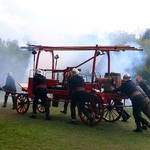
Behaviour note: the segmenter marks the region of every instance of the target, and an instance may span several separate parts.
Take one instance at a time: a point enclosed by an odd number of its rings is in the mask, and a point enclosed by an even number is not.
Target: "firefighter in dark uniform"
[[[50,120],[49,105],[47,99],[47,95],[48,91],[46,85],[46,80],[45,76],[42,75],[42,72],[39,68],[36,72],[35,77],[34,75],[33,88],[33,93],[34,97],[33,104],[33,112],[31,116],[29,117],[34,118],[36,118],[37,105],[40,98],[43,106],[44,106],[45,110],[45,118],[46,120]]]
[[[121,86],[113,90],[113,93],[120,91],[124,93],[131,99],[133,110],[133,115],[135,120],[136,126],[137,126],[135,130],[132,131],[137,132],[142,132],[141,122],[144,125],[148,126],[150,129],[150,125],[148,121],[142,117],[141,113],[143,104],[144,104],[144,97],[142,93],[141,95],[141,93],[137,88],[135,83],[131,81],[131,78],[129,74],[125,74],[123,77],[124,82],[123,82]]]
[[[142,77],[138,76],[137,75],[136,80],[137,84],[141,87],[148,97],[150,98],[150,87],[147,81],[142,79]]]
[[[69,79],[72,75],[72,72],[69,68],[69,71],[68,69],[66,73],[65,71],[64,79],[63,83],[64,81],[64,88],[67,89],[68,89],[68,83]],[[67,114],[67,110],[69,103],[70,102],[64,102],[64,109],[59,111],[62,112],[60,113]]]
[[[6,79],[6,84],[2,87],[2,91],[3,89],[5,91],[4,102],[3,106],[1,107],[6,107],[7,105],[7,104],[8,97],[11,93],[12,99],[13,106],[12,109],[15,109],[15,100],[16,90],[17,92],[15,81],[13,77],[12,76],[12,72],[8,72],[8,75]]]
[[[69,97],[71,101],[71,106],[70,104],[71,112],[71,121],[67,123],[72,124],[76,124],[76,111],[75,109],[78,104],[79,109],[82,111],[89,121],[90,126],[94,125],[93,124],[93,119],[90,115],[87,109],[85,108],[86,94],[84,87],[84,81],[82,77],[77,74],[79,73],[78,69],[74,68],[72,70],[72,75],[73,75],[69,80]]]
[[[142,107],[142,111],[150,120],[150,101],[148,97],[141,87],[138,85],[137,84],[137,89],[141,92],[144,97],[144,101]],[[142,124],[142,129],[146,130],[149,128],[147,126]]]

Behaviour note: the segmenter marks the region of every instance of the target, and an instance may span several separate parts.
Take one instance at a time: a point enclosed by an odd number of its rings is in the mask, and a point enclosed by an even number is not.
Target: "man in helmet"
[[[36,118],[36,114],[37,106],[39,99],[41,99],[42,103],[45,108],[45,118],[46,120],[50,120],[49,107],[49,105],[47,99],[47,95],[48,91],[46,85],[46,80],[45,76],[42,75],[42,71],[39,69],[37,69],[35,74],[33,84],[33,93],[34,97],[33,104],[33,112],[31,116],[28,117],[32,118]]]
[[[82,111],[89,121],[90,126],[94,125],[93,124],[93,120],[88,111],[85,107],[86,95],[86,93],[84,87],[84,82],[83,77],[82,77],[78,75],[79,73],[78,69],[74,68],[72,70],[72,75],[73,75],[69,80],[69,97],[71,100],[71,121],[67,123],[72,124],[76,124],[76,112],[75,108],[78,104],[79,109]]]
[[[134,82],[133,83],[129,74],[125,74],[123,77],[124,83],[123,81],[122,85],[117,88],[113,90],[114,93],[120,91],[124,93],[131,99],[133,111],[133,115],[135,120],[136,126],[137,126],[136,129],[132,130],[135,132],[142,132],[141,122],[144,125],[148,126],[150,129],[150,124],[147,120],[142,117],[141,112],[144,100],[144,96],[143,95],[137,88],[136,84]]]

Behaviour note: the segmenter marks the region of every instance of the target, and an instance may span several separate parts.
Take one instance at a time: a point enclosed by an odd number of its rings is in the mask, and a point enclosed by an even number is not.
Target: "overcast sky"
[[[91,45],[108,45],[109,43],[107,38],[107,34],[121,30],[129,33],[140,34],[150,27],[150,9],[149,0],[0,0],[0,37],[4,40],[18,40],[20,45],[26,44],[28,40],[32,44],[47,45],[49,46],[56,45],[60,46],[65,45],[82,45],[86,46]],[[137,59],[140,55],[137,53],[133,55],[126,55],[120,56],[121,60],[119,62],[117,58],[113,58],[115,66],[113,66],[111,71],[116,72],[121,72],[122,76],[130,66],[133,66],[135,58],[138,62],[142,62]],[[71,63],[78,62],[76,58],[79,58],[78,53],[74,54],[74,55],[67,53],[67,60],[65,55],[59,56],[63,59],[59,61],[58,66],[63,64],[66,68],[67,64],[71,65]],[[33,63],[29,64],[29,69],[32,69]],[[116,68],[116,64],[119,66]]]
[[[116,31],[121,30],[126,32],[139,34],[144,30],[150,27],[150,19],[149,6],[149,0],[0,0],[0,29],[1,27],[0,37],[3,39],[9,39],[13,40],[16,39],[22,42],[27,41],[34,42],[38,44],[55,45],[65,45],[70,44],[69,37],[76,39],[80,36],[87,34],[93,34],[105,39],[105,34]]]

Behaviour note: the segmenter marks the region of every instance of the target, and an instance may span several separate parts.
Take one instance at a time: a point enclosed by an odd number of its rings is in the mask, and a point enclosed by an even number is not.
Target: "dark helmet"
[[[131,77],[128,73],[124,75],[123,78],[124,81],[128,81],[131,80]]]

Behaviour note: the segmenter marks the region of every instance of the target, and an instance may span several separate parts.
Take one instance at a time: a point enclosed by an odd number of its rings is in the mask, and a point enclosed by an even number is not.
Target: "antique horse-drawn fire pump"
[[[118,120],[122,116],[123,107],[127,107],[125,103],[117,103],[124,101],[128,98],[123,93],[114,95],[111,91],[111,86],[116,87],[120,86],[122,82],[121,78],[121,74],[119,73],[110,72],[110,52],[129,51],[141,51],[143,50],[134,47],[128,46],[97,46],[99,45],[93,46],[65,46],[59,47],[61,46],[55,47],[47,46],[29,45],[27,50],[30,50],[34,56],[34,63],[33,68],[30,72],[30,75],[28,79],[28,84],[19,84],[21,88],[22,92],[17,94],[16,101],[16,111],[21,114],[23,114],[27,112],[29,108],[29,104],[33,102],[32,88],[33,84],[33,78],[35,70],[39,68],[40,60],[42,52],[49,53],[51,54],[49,59],[52,63],[49,63],[49,68],[40,68],[43,72],[43,75],[45,75],[47,80],[47,87],[49,92],[50,98],[47,98],[52,102],[52,106],[58,107],[59,102],[69,102],[68,94],[68,90],[67,79],[71,76],[71,72],[72,68],[80,69],[84,65],[89,62],[93,62],[91,64],[92,69],[91,70],[90,82],[85,80],[85,88],[87,95],[87,100],[85,104],[86,107],[91,114],[94,119],[94,125],[98,124],[102,119],[109,122],[113,122]],[[73,66],[69,66],[69,61],[65,69],[57,69],[56,67],[59,56],[54,54],[55,51],[60,52],[79,52],[83,51],[87,52],[93,52],[92,56],[84,61],[78,63],[79,59],[76,58],[78,65]],[[107,73],[105,73],[104,78],[96,74],[96,68],[100,67],[102,66],[98,66],[96,58],[101,57],[106,54],[108,63]],[[82,112],[78,108],[78,114],[80,118],[84,123],[89,124],[87,119]],[[39,99],[39,103],[37,108],[39,112],[44,112],[44,109]],[[84,75],[85,79],[88,76]],[[67,61],[67,56],[65,58]],[[83,57],[84,60],[84,56]]]

